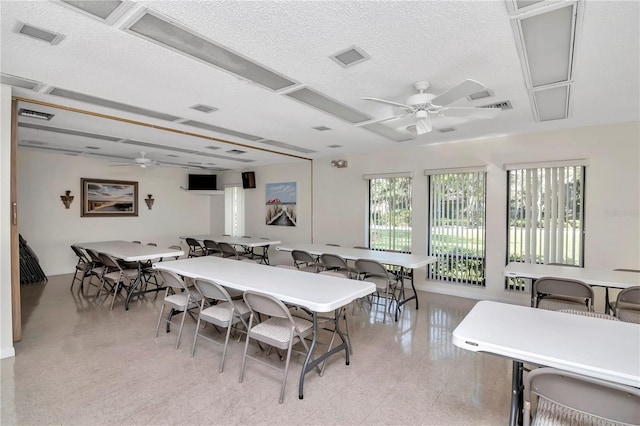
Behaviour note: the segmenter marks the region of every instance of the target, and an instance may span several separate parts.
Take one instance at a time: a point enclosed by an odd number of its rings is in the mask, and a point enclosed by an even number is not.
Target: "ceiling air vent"
[[[455,128],[449,127],[447,128],[445,128],[437,129],[442,133],[452,132],[455,131]]]
[[[482,108],[497,108],[503,110],[508,110],[513,108],[511,102],[509,101],[502,101],[496,103],[480,106]]]
[[[195,105],[190,107],[190,108],[198,111],[206,113],[210,113],[218,110],[218,108],[213,107],[202,104],[199,104]]]
[[[6,74],[0,74],[0,83],[8,85],[15,87],[19,87],[32,90],[36,88],[40,83],[35,81],[29,80],[14,76]]]
[[[348,106],[321,94],[309,88],[304,87],[285,94],[285,96],[296,100],[309,106],[320,110],[339,118],[352,123],[358,123],[370,120],[372,118]]]
[[[356,46],[352,46],[335,54],[329,57],[340,65],[346,68],[367,60],[371,57],[361,49]]]
[[[313,127],[313,129],[320,131],[325,131],[332,130],[331,128],[324,126],[316,126],[318,127]]]
[[[27,24],[19,22],[17,29],[17,33],[22,34],[27,36],[38,40],[43,41],[52,45],[57,45],[64,39],[64,35],[40,28]]]
[[[225,152],[232,154],[237,154],[237,155],[241,154],[245,154],[247,152],[237,149],[233,149]]]
[[[489,89],[481,91],[472,94],[467,97],[468,100],[471,101],[484,98],[489,97],[493,95],[493,92]]]
[[[18,115],[20,116],[50,121],[54,116],[54,114],[46,113],[22,108],[18,110]]]
[[[332,148],[338,148],[342,147],[341,145],[333,144],[334,145],[330,145],[327,147]]]

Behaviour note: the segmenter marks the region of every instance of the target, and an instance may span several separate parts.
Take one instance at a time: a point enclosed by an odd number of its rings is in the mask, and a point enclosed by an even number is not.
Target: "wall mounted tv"
[[[217,190],[217,175],[191,174],[189,174],[188,179],[188,190]]]

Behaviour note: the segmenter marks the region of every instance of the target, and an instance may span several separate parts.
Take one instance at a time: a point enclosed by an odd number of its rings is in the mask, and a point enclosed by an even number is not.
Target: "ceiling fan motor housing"
[[[432,99],[436,97],[436,95],[427,93],[419,93],[409,96],[406,101],[406,104],[414,107],[418,107],[423,105],[426,107]]]

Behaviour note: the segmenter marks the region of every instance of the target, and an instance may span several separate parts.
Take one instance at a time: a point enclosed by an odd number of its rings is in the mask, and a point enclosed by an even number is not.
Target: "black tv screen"
[[[188,190],[217,190],[217,176],[215,175],[189,174],[188,179]]]

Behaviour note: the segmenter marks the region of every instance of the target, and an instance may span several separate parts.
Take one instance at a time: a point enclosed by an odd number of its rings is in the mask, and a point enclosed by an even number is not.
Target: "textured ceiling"
[[[364,152],[400,149],[422,145],[640,120],[640,2],[589,1],[582,4],[584,12],[575,48],[571,112],[569,119],[535,122],[506,3],[501,1],[149,1],[127,2],[129,9],[115,22],[102,22],[58,1],[1,1],[1,71],[4,76],[14,76],[40,83],[34,90],[15,88],[14,96],[124,118],[173,130],[168,131],[22,102],[22,107],[56,114],[50,122],[21,117],[19,121],[110,136],[111,141],[21,127],[18,133],[22,147],[33,145],[77,151],[84,155],[98,154],[134,158],[142,151],[155,160],[212,168],[245,170],[258,165],[294,161],[298,158],[346,158]],[[494,96],[473,101],[459,100],[452,106],[478,106],[509,100],[514,109],[502,111],[497,119],[467,122],[451,119],[434,119],[436,131],[399,143],[286,97],[289,88],[278,93],[136,36],[123,29],[146,8],[296,82],[296,88],[305,86],[378,120],[402,112],[394,107],[360,99],[367,96],[403,103],[414,91],[412,84],[422,79],[431,82],[429,93],[439,94],[468,78],[480,81],[493,91]],[[212,125],[302,148],[297,150],[89,104],[48,94],[55,87]],[[19,21],[65,35],[56,46],[16,33]],[[328,56],[355,45],[371,58],[350,68],[341,67]],[[384,124],[403,131],[412,121],[404,119]],[[207,114],[189,108],[202,103],[219,109]],[[128,145],[127,139],[155,146]],[[453,126],[454,132],[442,133],[436,129]],[[179,150],[162,150],[156,145],[167,145]],[[242,154],[227,153],[231,148],[246,151]],[[332,130],[317,131],[316,126],[326,126]]]

